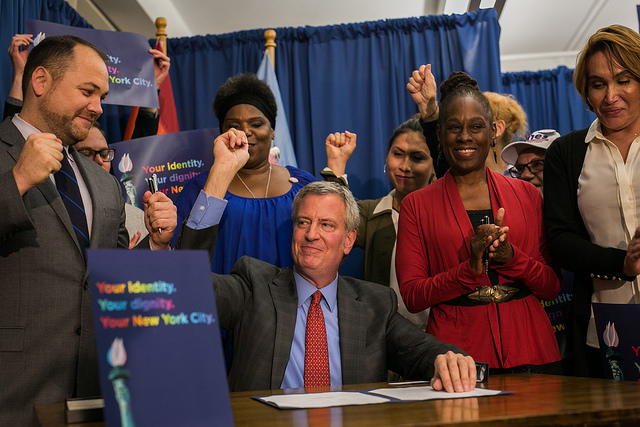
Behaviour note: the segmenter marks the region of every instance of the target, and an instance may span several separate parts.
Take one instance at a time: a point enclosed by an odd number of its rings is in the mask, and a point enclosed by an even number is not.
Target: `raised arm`
[[[28,46],[33,42],[33,38],[31,34],[16,34],[11,38],[11,43],[8,49],[8,53],[10,57],[13,69],[13,76],[12,85],[10,89],[9,96],[18,100],[23,100],[22,82],[22,78],[28,54]]]
[[[158,110],[157,108],[141,107],[137,117],[134,130],[131,138],[138,138],[157,134],[159,122]],[[156,84],[156,89],[159,91],[162,84],[168,76],[170,67],[170,58],[161,51],[156,49],[149,49],[148,53],[152,55],[154,62],[154,72]]]
[[[431,64],[427,64],[419,67],[419,69],[413,71],[408,83],[406,87],[412,99],[418,107],[420,113],[420,117],[423,122],[435,121],[438,117],[439,110],[436,99],[437,93],[435,78],[431,72]]]
[[[337,132],[329,134],[326,139],[325,144],[325,148],[327,159],[327,167],[337,176],[344,175],[347,163],[356,148],[356,143],[357,135],[348,131],[342,132],[344,133]]]
[[[439,115],[439,108],[436,100],[437,94],[435,78],[431,72],[431,65],[427,64],[421,66],[418,70],[414,70],[406,87],[411,97],[418,107],[420,114],[420,121],[423,131],[434,165],[436,176],[439,178],[443,176],[449,168],[447,161],[441,153],[437,133],[437,123]]]
[[[345,173],[347,163],[356,148],[356,141],[357,135],[346,130],[344,133],[336,132],[328,135],[325,142],[325,149],[327,157],[327,167],[320,172],[325,181],[335,182],[348,187],[347,177]]]
[[[176,241],[176,248],[207,250],[210,262],[213,258],[217,236],[217,228],[226,207],[225,194],[237,171],[241,169],[249,158],[247,137],[243,132],[233,128],[214,139],[213,148],[214,162],[201,189],[193,180],[188,183],[177,203],[181,206],[181,229],[180,234]],[[189,192],[188,199],[181,198],[185,195],[185,190]]]
[[[204,186],[203,190],[208,196],[212,196],[223,199],[231,182],[234,178],[235,174],[245,165],[249,158],[247,137],[242,131],[231,128],[226,132],[222,134],[215,139],[213,148],[214,162],[212,166],[207,180]]]

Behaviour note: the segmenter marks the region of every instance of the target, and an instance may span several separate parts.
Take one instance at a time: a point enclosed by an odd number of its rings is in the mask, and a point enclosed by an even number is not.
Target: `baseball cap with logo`
[[[501,154],[502,159],[507,163],[511,165],[515,165],[519,154],[524,149],[533,147],[546,150],[554,140],[561,136],[555,129],[544,129],[533,132],[526,141],[518,141],[508,144],[503,150]]]

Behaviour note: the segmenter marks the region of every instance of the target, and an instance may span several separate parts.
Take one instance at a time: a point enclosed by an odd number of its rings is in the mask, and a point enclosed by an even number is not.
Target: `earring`
[[[387,174],[386,167],[387,166],[385,161],[385,164],[383,168],[383,173],[386,175]]]
[[[493,139],[492,144],[492,148],[493,152],[494,160],[497,165],[498,162],[496,149],[495,151],[496,142],[495,139]]]

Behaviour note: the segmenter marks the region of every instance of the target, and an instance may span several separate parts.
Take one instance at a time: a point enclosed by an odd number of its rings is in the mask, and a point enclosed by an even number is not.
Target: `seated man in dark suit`
[[[315,182],[304,187],[295,198],[292,206],[294,227],[292,243],[293,267],[279,268],[253,258],[241,257],[229,275],[212,275],[221,327],[232,330],[234,355],[229,377],[231,391],[323,386],[386,381],[388,368],[409,379],[431,379],[434,389],[461,392],[475,388],[476,372],[474,360],[457,347],[443,343],[419,330],[397,312],[398,303],[393,290],[371,283],[338,275],[338,268],[354,244],[360,211],[349,190],[331,182]],[[231,129],[214,141],[214,164],[203,191],[207,196],[207,203],[195,203],[192,215],[218,207],[224,210],[223,196],[230,181],[248,158],[247,138],[243,132]]]

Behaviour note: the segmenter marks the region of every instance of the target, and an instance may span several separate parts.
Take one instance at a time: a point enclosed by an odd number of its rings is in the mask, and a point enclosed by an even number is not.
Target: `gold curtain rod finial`
[[[156,35],[157,37],[161,37],[162,36],[167,37],[166,29],[167,23],[167,19],[163,17],[159,17],[155,20],[155,24],[157,29]]]
[[[275,41],[276,35],[276,31],[272,29],[269,29],[264,32],[264,36],[266,41],[265,44],[265,49],[269,52],[271,63],[275,71],[275,49],[276,45]]]
[[[271,29],[264,31],[264,36],[266,41],[265,43],[265,47],[276,47],[275,39],[276,37],[276,31],[272,29]]]

